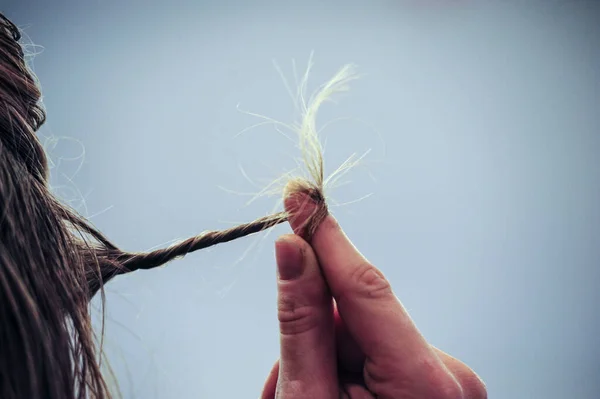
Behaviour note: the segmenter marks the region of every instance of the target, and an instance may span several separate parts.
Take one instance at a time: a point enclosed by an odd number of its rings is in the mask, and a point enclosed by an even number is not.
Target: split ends
[[[297,135],[297,145],[301,154],[302,169],[298,176],[292,177],[291,174],[286,174],[263,190],[259,195],[267,193],[274,183],[279,183],[287,179],[283,192],[284,201],[291,199],[295,201],[293,214],[283,211],[257,219],[251,222],[220,231],[208,231],[167,248],[144,253],[126,253],[111,247],[105,254],[104,259],[110,263],[112,273],[103,275],[104,283],[113,276],[141,269],[151,269],[195,251],[266,230],[276,225],[300,216],[304,219],[295,232],[309,240],[328,213],[325,192],[329,183],[334,181],[349,170],[357,161],[356,157],[351,157],[329,176],[325,179],[323,150],[319,136],[316,121],[320,107],[335,94],[349,90],[348,82],[358,78],[353,64],[345,65],[327,82],[319,87],[317,91],[307,99],[307,88],[308,74],[312,66],[312,59],[299,83],[294,103],[300,112],[300,120],[290,125],[283,124],[270,118],[249,112],[246,113],[263,119],[278,126],[284,126]],[[306,209],[312,209],[307,214]]]

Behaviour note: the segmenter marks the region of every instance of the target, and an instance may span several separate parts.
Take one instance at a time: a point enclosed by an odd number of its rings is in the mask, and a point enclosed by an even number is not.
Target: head
[[[0,13],[0,203],[2,207],[0,213],[0,397],[7,399],[28,398],[35,399],[104,398],[108,397],[107,388],[101,374],[89,313],[89,300],[102,285],[101,261],[96,255],[111,251],[111,244],[75,213],[56,200],[48,186],[48,163],[42,146],[35,133],[45,121],[45,113],[40,103],[41,94],[34,75],[25,63],[23,50],[19,43],[20,33],[14,24]]]

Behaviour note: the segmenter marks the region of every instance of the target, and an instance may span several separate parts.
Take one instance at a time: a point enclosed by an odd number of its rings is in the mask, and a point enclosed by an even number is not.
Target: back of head
[[[2,207],[0,215],[0,399],[33,399],[106,398],[108,394],[96,357],[88,305],[94,290],[89,284],[94,252],[77,233],[85,222],[58,202],[48,188],[48,167],[43,148],[35,133],[45,120],[45,113],[39,102],[41,96],[35,77],[26,65],[19,32],[15,25],[0,13],[0,203]],[[94,282],[102,278],[95,275]]]

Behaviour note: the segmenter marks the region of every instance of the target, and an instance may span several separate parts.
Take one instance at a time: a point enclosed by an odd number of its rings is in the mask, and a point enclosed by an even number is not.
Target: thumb
[[[276,242],[276,254],[278,270],[278,299],[277,303],[280,334],[280,348],[281,354],[276,397],[284,399],[313,397],[324,398],[338,398],[337,370],[334,334],[333,301],[322,275],[312,248],[301,238],[295,235],[285,235]]]

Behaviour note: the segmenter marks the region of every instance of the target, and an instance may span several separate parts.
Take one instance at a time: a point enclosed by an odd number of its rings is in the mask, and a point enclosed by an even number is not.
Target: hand
[[[285,235],[275,243],[278,269],[278,313],[280,329],[280,360],[276,362],[265,384],[262,399],[284,398],[351,399],[365,398],[396,399],[402,398],[427,399],[487,399],[485,385],[469,367],[426,342],[393,292],[389,283],[380,271],[368,262],[351,243],[333,217],[329,215],[320,225],[312,238],[310,245],[297,235]],[[299,199],[286,199],[286,209],[291,212],[298,207]],[[301,214],[290,223],[296,232],[304,220]],[[307,216],[312,209],[303,209]]]

